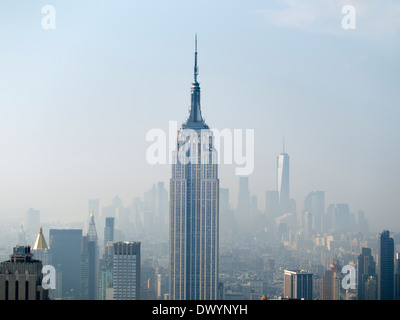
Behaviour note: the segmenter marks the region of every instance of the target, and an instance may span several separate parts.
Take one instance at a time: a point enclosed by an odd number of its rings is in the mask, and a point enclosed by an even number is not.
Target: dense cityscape
[[[378,300],[378,267],[382,250],[391,241],[389,267],[391,274],[393,294],[384,299],[399,299],[399,269],[398,250],[400,242],[399,234],[394,232],[383,232],[379,234],[370,232],[364,212],[351,213],[348,204],[330,204],[325,208],[324,191],[311,191],[304,201],[304,209],[297,215],[280,215],[277,210],[276,191],[266,191],[266,197],[270,199],[268,208],[263,210],[257,206],[257,197],[251,195],[248,189],[248,177],[240,177],[240,186],[237,207],[233,209],[228,189],[220,189],[220,237],[219,282],[221,286],[218,299],[235,300],[247,300],[297,298],[339,300]],[[48,224],[40,221],[40,210],[28,209],[25,221],[3,228],[1,232],[1,260],[5,262],[15,246],[30,246],[35,259],[40,258],[46,264],[56,260],[59,265],[56,289],[49,289],[51,299],[104,299],[113,297],[108,292],[112,287],[112,260],[107,253],[108,243],[140,242],[140,288],[134,297],[145,300],[168,300],[168,196],[163,182],[158,182],[140,198],[134,198],[128,206],[118,196],[109,204],[101,207],[99,199],[89,199],[87,212],[91,212],[84,223],[72,226]],[[285,272],[290,270],[312,275],[312,291],[308,291],[307,296],[297,296],[284,291]],[[341,283],[347,273],[342,273],[342,268],[347,265],[354,266],[357,274],[355,287],[346,289]],[[99,254],[96,280],[89,281],[89,260]],[[90,252],[88,244],[92,240],[98,245],[98,253]]]
[[[400,298],[400,259],[399,255],[400,235],[386,230],[379,234],[370,232],[364,211],[353,212],[347,203],[325,204],[325,191],[311,191],[300,206],[290,196],[290,161],[283,145],[283,152],[277,156],[277,189],[265,192],[265,208],[260,208],[257,196],[250,194],[248,177],[238,177],[239,193],[231,196],[229,188],[219,188],[217,182],[212,188],[214,202],[212,230],[211,253],[216,247],[214,272],[219,273],[211,281],[210,290],[201,299],[234,300],[303,299],[310,300],[391,300]],[[187,239],[195,237],[196,231],[179,222],[175,230],[170,220],[177,221],[183,219],[179,212],[174,217],[175,206],[189,201],[180,199],[184,193],[178,186],[186,166],[179,163],[172,165],[174,174],[171,183],[175,194],[169,195],[163,182],[156,182],[143,196],[132,199],[126,204],[117,196],[108,204],[100,206],[100,199],[89,199],[87,220],[72,227],[50,224],[40,220],[40,210],[27,209],[25,221],[2,230],[0,255],[3,261],[0,266],[0,299],[19,299],[18,278],[26,263],[52,267],[49,278],[44,281],[41,267],[34,268],[32,281],[40,285],[33,299],[110,300],[186,300],[186,292],[180,288],[189,282],[179,267],[174,275],[170,271],[186,249],[182,235],[174,241],[174,234],[187,234]],[[200,115],[200,89],[197,80],[197,45],[196,41],[194,80],[192,87],[192,106],[185,127],[209,128]],[[190,166],[208,167],[201,162]],[[204,269],[210,269],[210,264],[205,264]],[[25,289],[26,300],[30,290]],[[189,300],[199,299],[190,295]],[[9,254],[11,259],[4,261]]]
[[[0,225],[0,300],[150,300],[154,301],[199,300],[207,301],[294,300],[400,300],[400,233],[390,225],[377,232],[370,224],[368,211],[353,207],[345,202],[330,203],[325,189],[308,190],[305,199],[294,199],[291,190],[291,153],[283,141],[281,153],[276,155],[275,171],[270,175],[276,177],[276,188],[251,190],[251,182],[256,175],[235,175],[235,186],[225,187],[220,172],[222,165],[217,159],[222,150],[216,148],[219,137],[206,122],[200,100],[197,33],[194,42],[193,77],[190,90],[190,105],[187,117],[178,130],[172,155],[173,162],[166,167],[171,176],[168,181],[155,180],[149,190],[143,190],[142,196],[123,198],[117,195],[110,199],[88,198],[86,211],[80,213],[81,219],[71,223],[43,218],[39,207],[27,208],[22,218],[10,218]],[[163,313],[161,306],[153,312]]]

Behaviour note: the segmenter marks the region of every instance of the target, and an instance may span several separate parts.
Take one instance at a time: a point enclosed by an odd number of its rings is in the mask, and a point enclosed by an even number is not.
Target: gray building
[[[177,139],[177,148],[173,155],[172,174],[170,181],[170,268],[169,283],[171,300],[213,300],[217,298],[219,233],[219,190],[218,167],[212,132],[202,118],[200,106],[200,88],[197,78],[198,73],[197,62],[197,38],[196,40],[194,78],[191,89],[191,104],[189,117],[178,132]]]
[[[81,264],[82,242],[82,229],[50,229],[49,246],[50,264],[54,266],[61,279],[60,284],[57,289],[55,298],[78,300],[81,299]]]
[[[140,247],[140,242],[116,242],[113,246],[113,300],[140,300],[140,280],[141,270]]]

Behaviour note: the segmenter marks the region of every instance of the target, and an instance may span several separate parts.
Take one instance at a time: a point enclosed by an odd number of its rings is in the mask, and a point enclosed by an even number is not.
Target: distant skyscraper
[[[79,300],[81,297],[80,293],[81,291],[81,264],[82,242],[82,229],[50,229],[49,250],[51,264],[55,267],[56,271],[61,274],[61,296],[56,296],[56,298],[71,299]],[[59,292],[58,287],[55,291]]]
[[[362,251],[357,260],[357,294],[358,300],[370,300],[368,299],[371,295],[371,293],[367,294],[367,289],[366,285],[367,281],[371,281],[371,277],[374,277],[376,281],[376,265],[373,259],[370,248],[362,248]]]
[[[87,236],[83,237],[82,249],[82,259],[85,267],[87,261],[87,281],[85,275],[83,281],[85,288],[87,283],[87,289],[88,287],[87,296],[87,300],[96,300],[97,298],[98,269],[99,250],[97,233],[94,212],[92,209],[90,216],[88,231]]]
[[[140,300],[140,277],[141,271],[140,246],[140,242],[116,242],[113,246],[113,300]]]
[[[106,248],[108,242],[114,242],[114,217],[106,217],[105,219],[104,238],[104,248]]]
[[[200,87],[197,81],[198,70],[197,65],[197,38],[196,41],[194,79],[191,90],[191,105],[189,117],[178,132],[177,148],[173,156],[175,161],[172,165],[172,175],[170,182],[170,300],[208,300],[217,299],[218,269],[219,229],[219,189],[218,168],[216,154],[213,144],[213,137],[212,132],[202,118],[200,106]],[[192,146],[187,150],[188,145]]]
[[[325,270],[323,278],[323,291],[322,300],[341,300],[342,293],[341,284],[342,277],[341,268],[337,261],[332,261],[331,265],[329,270]]]
[[[252,217],[251,198],[249,188],[249,181],[248,177],[239,177],[239,186],[237,206],[235,213],[235,218],[237,222],[240,227],[237,231],[247,231],[250,229]]]
[[[95,241],[91,240],[89,235],[82,237],[82,243],[81,266],[81,300],[97,300],[97,246]]]
[[[0,263],[0,300],[48,300],[48,290],[43,289],[42,284],[43,275],[42,270],[43,265],[41,261],[34,259],[29,246],[14,246],[13,252],[10,256],[10,260]]]
[[[99,205],[99,199],[89,199],[88,202],[88,206],[89,212],[93,212],[93,213],[95,217],[99,217],[100,212]]]
[[[161,225],[161,231],[165,230],[164,226],[169,223],[168,222],[169,218],[168,217],[168,193],[164,186],[164,182],[159,182],[157,183],[156,204],[156,216],[155,214],[156,220],[158,225]]]
[[[27,238],[23,225],[20,225],[19,231],[18,234],[17,245],[22,246],[28,245],[28,241]]]
[[[105,252],[103,256],[99,261],[99,270],[98,293],[98,300],[113,300],[113,294],[112,292],[113,288],[113,242],[108,242],[105,248]]]
[[[275,190],[271,191],[266,191],[266,214],[268,218],[273,220],[274,219],[278,217],[280,213],[279,200],[279,192]]]
[[[277,185],[279,196],[279,201],[281,213],[291,212],[290,198],[289,183],[289,154],[285,153],[285,149],[283,146],[283,151],[277,158]]]
[[[249,187],[249,181],[248,177],[239,177],[239,187],[238,198],[237,211],[241,214],[245,216],[249,214],[251,210],[251,205]]]
[[[393,300],[394,296],[394,242],[392,238],[390,238],[390,232],[386,230],[379,234],[378,241],[378,300]]]
[[[360,210],[357,215],[358,231],[364,234],[367,234],[369,231],[369,226],[368,221],[365,217],[365,212],[364,212]]]
[[[296,299],[313,300],[313,274],[305,271],[299,270],[284,270],[284,298]]]
[[[355,229],[351,228],[355,226],[351,224],[351,218],[349,205],[345,203],[341,204],[330,204],[327,209],[327,214],[331,222],[331,229],[332,231],[341,232],[348,232],[353,230]]]
[[[304,212],[309,212],[312,216],[312,230],[316,233],[321,233],[323,229],[323,219],[325,211],[325,195],[324,191],[312,191],[306,196],[304,204]]]
[[[27,236],[28,241],[32,241],[34,239],[32,239],[37,233],[40,227],[40,212],[39,210],[35,210],[31,208],[26,212],[26,216],[24,228]]]

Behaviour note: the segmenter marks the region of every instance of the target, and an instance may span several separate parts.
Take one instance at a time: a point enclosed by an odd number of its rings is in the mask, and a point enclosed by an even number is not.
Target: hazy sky
[[[282,150],[282,138],[284,134],[291,163],[291,195],[297,202],[298,211],[303,209],[304,198],[311,190],[324,190],[327,203],[349,203],[352,213],[364,209],[372,230],[400,231],[400,208],[398,199],[400,190],[400,129],[399,125],[400,67],[400,2],[391,0],[335,1],[321,0],[231,1],[58,1],[28,1],[2,0],[0,5],[0,213],[4,219],[32,207],[41,211],[42,219],[85,220],[88,215],[88,198],[99,198],[101,206],[110,204],[113,197],[119,195],[127,206],[134,196],[140,196],[158,180],[169,183],[170,165],[148,165],[145,155],[150,143],[146,141],[146,133],[153,128],[168,130],[168,121],[183,122],[188,114],[193,68],[194,34],[198,33],[198,41],[202,112],[209,126],[220,129],[255,129],[255,171],[250,177],[250,192],[259,196],[260,209],[264,209],[265,191],[276,189],[276,157]],[[231,201],[235,206],[238,180],[232,164],[220,168],[221,187],[231,187]],[[51,4],[56,10],[56,30],[42,29],[42,7]],[[356,11],[356,30],[342,29],[343,5],[353,5]]]

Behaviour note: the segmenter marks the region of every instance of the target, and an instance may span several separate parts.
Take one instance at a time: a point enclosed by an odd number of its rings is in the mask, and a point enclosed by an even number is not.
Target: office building
[[[173,154],[172,175],[170,182],[170,234],[169,238],[170,246],[170,273],[169,277],[170,285],[170,300],[212,300],[217,299],[218,270],[219,230],[219,186],[217,157],[213,140],[213,134],[209,127],[202,118],[200,106],[200,88],[197,78],[198,73],[197,62],[197,39],[196,42],[194,76],[191,91],[191,105],[188,119],[182,126],[177,135],[177,147]]]
[[[284,298],[294,299],[313,300],[313,274],[302,270],[284,270]]]
[[[304,203],[304,210],[306,213],[308,212],[311,218],[311,221],[307,221],[305,218],[305,225],[302,227],[309,229],[310,233],[315,233],[317,234],[323,232],[323,222],[325,211],[325,195],[324,191],[311,191],[306,197]]]
[[[390,237],[390,231],[384,230],[378,237],[378,300],[394,300],[394,243],[393,238]]]
[[[105,218],[104,237],[104,251],[107,246],[107,243],[112,242],[114,242],[114,217],[107,217]]]
[[[338,262],[335,260],[331,262],[330,269],[324,271],[322,287],[322,300],[343,300],[344,291],[342,292],[341,282],[342,278],[341,267]]]
[[[140,300],[140,280],[141,270],[140,247],[140,242],[117,242],[113,244],[113,300]]]
[[[376,283],[376,265],[372,256],[370,248],[362,248],[362,251],[357,260],[357,296],[358,300],[369,300],[373,293],[367,291],[368,287],[366,285],[368,281],[371,289],[371,282],[374,278]],[[374,299],[376,301],[376,294]]]
[[[81,264],[82,242],[82,229],[50,229],[49,234],[50,234],[49,247],[50,262],[55,268],[58,274],[60,274],[61,280],[56,291],[56,295],[55,298],[77,300],[81,299]]]

